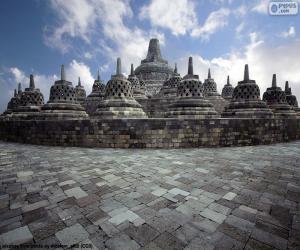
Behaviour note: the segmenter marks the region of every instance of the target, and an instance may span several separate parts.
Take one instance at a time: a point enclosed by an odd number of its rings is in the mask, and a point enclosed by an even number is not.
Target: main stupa
[[[158,39],[151,39],[149,43],[148,51],[147,56],[135,70],[135,74],[138,78],[143,80],[145,82],[146,92],[146,96],[152,96],[158,93],[163,85],[164,82],[171,77],[173,73],[173,69],[168,65],[168,61],[162,58],[160,47]]]

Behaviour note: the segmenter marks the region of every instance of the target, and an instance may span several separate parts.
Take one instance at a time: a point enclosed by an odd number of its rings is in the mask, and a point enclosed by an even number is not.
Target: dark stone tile
[[[142,226],[136,227],[132,225],[131,225],[123,231],[132,238],[138,243],[142,246],[144,246],[146,245],[153,240],[159,235],[159,232],[154,229],[148,225],[147,224],[143,224]]]
[[[162,249],[167,250],[182,250],[187,245],[185,244],[177,238],[171,234],[167,232],[163,232],[158,238],[157,237],[154,241],[155,244]]]

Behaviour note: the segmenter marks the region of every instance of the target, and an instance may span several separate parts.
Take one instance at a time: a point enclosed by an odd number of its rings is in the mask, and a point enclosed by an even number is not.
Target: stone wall
[[[72,146],[126,148],[172,148],[195,147],[238,146],[249,145],[266,144],[300,139],[300,119],[232,119],[228,118],[193,120],[182,120],[157,118],[159,119],[134,119],[98,120],[58,121],[0,121],[0,140],[45,145]]]

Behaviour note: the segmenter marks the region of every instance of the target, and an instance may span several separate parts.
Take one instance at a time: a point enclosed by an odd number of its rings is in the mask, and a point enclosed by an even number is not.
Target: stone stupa
[[[133,95],[136,100],[144,99],[148,99],[147,98],[145,94],[145,88],[144,88],[141,86],[139,78],[135,75],[134,70],[133,64],[131,64],[131,68],[130,75],[128,77],[128,81],[130,81],[132,85],[133,91]]]
[[[289,83],[290,82],[286,81],[285,86],[285,91],[287,102],[295,111],[300,117],[300,108],[298,106],[298,102],[296,96],[292,94],[291,87],[289,87]]]
[[[75,88],[75,94],[76,100],[79,104],[83,105],[85,102],[86,96],[86,92],[84,88],[81,84],[81,81],[79,76],[78,80],[78,84]]]
[[[21,101],[22,90],[21,87],[21,83],[19,83],[18,86],[18,92],[16,88],[14,91],[14,95],[10,100],[7,105],[7,110],[3,113],[5,114],[9,114],[16,110],[20,105]]]
[[[230,79],[228,74],[227,78],[227,82],[224,86],[222,90],[221,96],[226,100],[229,101],[233,98],[232,97],[234,91],[234,87],[230,84]]]
[[[237,86],[235,87],[231,101],[229,105],[225,107],[225,111],[222,114],[223,117],[251,118],[273,118],[273,113],[264,101],[261,100],[260,95],[260,90],[258,86],[254,80],[250,80],[249,75],[249,71],[247,63],[244,70],[244,80],[239,82]]]
[[[277,74],[273,74],[272,82],[272,86],[266,90],[266,91],[263,95],[263,99],[272,110],[273,111],[275,116],[280,117],[295,117],[296,115],[295,111],[293,109],[287,102],[285,93],[281,88],[277,86],[276,75]]]
[[[176,98],[177,94],[177,89],[182,79],[182,78],[178,72],[177,69],[177,64],[175,64],[175,66],[174,71],[172,75],[168,80],[164,82],[163,86],[160,91],[159,94],[161,97],[162,98]]]
[[[117,62],[116,74],[111,76],[111,78],[108,82],[106,86],[104,99],[101,101],[95,114],[96,118],[105,119],[131,118],[147,118],[147,117],[143,110],[141,105],[134,99],[132,85],[121,72],[121,59],[118,57]]]
[[[168,61],[162,58],[160,47],[158,39],[151,39],[149,43],[148,51],[147,56],[135,70],[135,74],[140,80],[143,79],[145,83],[146,93],[147,96],[152,96],[158,94],[163,84],[173,73],[173,69],[168,65]]]
[[[44,99],[43,95],[38,88],[35,87],[35,84],[33,75],[31,73],[30,78],[30,80],[29,87],[24,89],[23,93],[19,88],[20,97],[18,106],[15,108],[11,114],[11,118],[14,119],[38,119],[40,110],[42,105],[44,104]]]
[[[194,75],[193,70],[193,62],[191,56],[188,63],[188,74],[184,76],[178,87],[177,95],[177,99],[174,103],[170,105],[166,113],[166,117],[173,118],[186,119],[190,119],[190,118],[194,119],[213,118],[218,117],[217,113],[212,103],[205,99],[203,95],[203,86],[200,80],[198,75]]]
[[[54,85],[51,86],[49,100],[47,104],[43,105],[41,109],[41,113],[42,119],[50,120],[55,119],[62,120],[60,119],[71,120],[80,119],[84,119],[89,118],[83,107],[76,101],[76,97],[75,90],[70,81],[66,81],[65,77],[64,64],[61,67],[61,80],[55,81]]]
[[[87,97],[84,104],[85,109],[88,114],[94,114],[96,111],[101,101],[104,97],[105,89],[105,85],[103,81],[101,80],[99,71],[98,69],[97,75],[97,79],[95,79],[92,87],[92,91]]]
[[[209,68],[208,72],[208,76],[205,80],[203,84],[203,93],[205,98],[214,105],[215,110],[219,113],[223,112],[225,106],[229,103],[225,101],[225,100],[217,91],[217,85],[213,78],[211,77],[211,73]]]

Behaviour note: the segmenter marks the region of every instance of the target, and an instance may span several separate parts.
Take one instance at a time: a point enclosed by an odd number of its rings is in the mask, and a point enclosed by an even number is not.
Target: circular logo
[[[271,7],[271,11],[274,13],[276,13],[278,9],[277,5],[275,4],[274,3]]]

